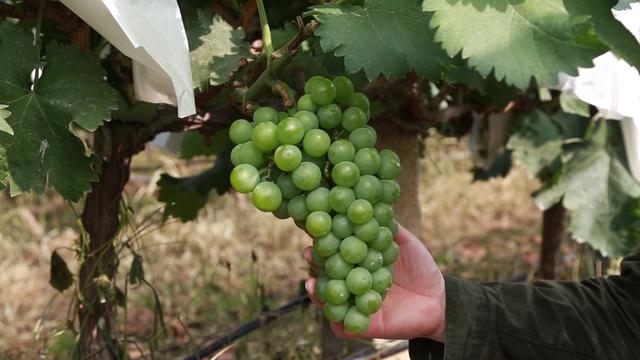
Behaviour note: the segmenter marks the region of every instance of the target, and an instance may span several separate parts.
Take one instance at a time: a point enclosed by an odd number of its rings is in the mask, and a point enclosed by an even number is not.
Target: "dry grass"
[[[263,309],[278,306],[299,293],[300,283],[308,274],[301,252],[310,240],[289,221],[274,220],[273,216],[255,211],[244,196],[228,194],[210,201],[197,221],[186,224],[170,221],[161,227],[160,205],[152,200],[158,173],[134,176],[135,183],[128,188],[128,204],[137,211],[132,216],[132,224],[119,241],[129,240],[132,232],[148,228],[132,240],[133,247],[144,258],[145,274],[161,298],[169,334],[158,342],[160,350],[175,345],[182,355],[206,339],[212,339],[253,317]],[[472,161],[464,145],[454,140],[432,137],[427,142],[428,157],[422,160],[421,201],[424,219],[422,237],[447,273],[483,280],[492,280],[529,272],[534,268],[541,214],[533,204],[529,195],[539,185],[517,167],[507,178],[473,184],[469,170]],[[49,258],[53,248],[72,247],[78,235],[75,229],[73,212],[53,195],[41,201],[32,196],[25,196],[12,203],[4,197],[0,202],[0,357],[33,358],[56,342],[53,331],[63,329],[68,309],[69,290],[60,297],[48,284]],[[252,335],[233,350],[238,358],[291,358],[295,356],[312,357],[318,352],[317,312],[311,308],[301,310]],[[127,322],[122,315],[120,331],[143,349],[141,353],[134,344],[130,348],[132,355],[142,356],[154,342],[153,321],[154,300],[149,286],[128,287]],[[176,175],[184,175],[194,170],[171,158],[155,152],[136,158],[135,166],[159,167]],[[124,276],[128,271],[132,258],[130,253],[124,251],[117,285],[125,290]],[[60,250],[63,257],[76,268],[72,251]],[[174,352],[160,352],[159,358],[173,358]]]

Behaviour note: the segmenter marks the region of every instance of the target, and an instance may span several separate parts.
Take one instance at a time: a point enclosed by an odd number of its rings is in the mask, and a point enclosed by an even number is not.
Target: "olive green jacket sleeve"
[[[604,278],[588,279],[580,282],[540,281],[533,284],[505,283],[478,283],[461,280],[453,277],[445,277],[446,291],[446,315],[445,345],[426,339],[414,339],[410,341],[410,354],[412,359],[444,359],[448,360],[469,359],[640,359],[640,253],[625,258],[622,263],[621,275]]]

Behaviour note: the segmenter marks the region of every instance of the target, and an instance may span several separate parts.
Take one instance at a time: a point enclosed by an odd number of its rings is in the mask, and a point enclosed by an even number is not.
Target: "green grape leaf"
[[[197,175],[183,178],[176,178],[164,173],[158,183],[160,189],[158,199],[166,204],[164,213],[166,217],[175,217],[180,219],[184,222],[197,218],[199,210],[207,203],[210,192],[215,189],[219,195],[226,192],[230,187],[229,175],[233,167],[229,158],[230,152],[227,150],[217,158],[213,166],[209,169]]]
[[[7,111],[8,105],[0,105],[0,131],[4,132],[11,135],[14,135],[13,129],[11,127],[8,123],[6,119],[11,115],[11,113],[8,109]]]
[[[9,105],[13,114],[6,120],[14,132],[14,136],[0,131],[0,145],[5,149],[9,172],[14,183],[22,190],[42,193],[47,183],[67,199],[77,201],[85,191],[89,191],[91,182],[98,179],[92,166],[96,159],[87,156],[83,142],[69,130],[72,122],[89,131],[93,131],[110,119],[111,111],[116,109],[118,99],[117,94],[104,80],[106,73],[96,57],[78,50],[75,46],[49,45],[43,71],[34,92],[29,77],[37,66],[37,50],[33,43],[33,35],[4,21],[0,26],[0,103]]]
[[[66,263],[64,259],[54,250],[51,256],[50,271],[50,278],[49,282],[52,287],[61,292],[69,288],[73,283],[73,276]]]
[[[631,4],[638,1],[639,0],[619,0],[615,6],[614,7],[615,10],[625,10],[630,8]]]
[[[600,40],[609,47],[613,53],[627,62],[638,70],[640,70],[640,44],[634,36],[623,24],[616,20],[612,13],[611,8],[615,6],[617,1],[613,0],[563,0],[567,10],[571,15],[578,16],[584,15],[589,16],[594,29]]]
[[[562,146],[563,140],[558,127],[547,114],[539,110],[535,110],[532,112],[526,113],[518,117],[513,133],[507,143],[507,148],[512,150],[514,158],[523,164],[526,168],[530,176],[535,176],[544,168],[548,166],[560,156],[562,152]]]
[[[435,43],[433,38],[434,32],[428,25],[432,15],[421,11],[415,0],[365,0],[364,7],[354,6],[346,6],[331,4],[314,7],[309,14],[314,15],[322,25],[314,33],[320,37],[322,49],[327,52],[334,51],[336,56],[344,57],[345,67],[349,73],[356,73],[363,69],[368,79],[372,80],[382,73],[385,77],[403,76],[412,69],[418,74],[430,79],[439,79],[441,63],[447,61],[447,57],[439,44]]]
[[[579,241],[587,243],[606,254],[615,256],[627,254],[640,243],[640,235],[636,230],[635,237],[625,237],[639,228],[638,204],[637,200],[640,196],[640,185],[631,176],[623,163],[621,151],[605,143],[588,140],[574,147],[562,157],[562,169],[534,196],[538,205],[545,209],[562,200],[563,204],[571,213],[570,232]],[[608,126],[602,125],[595,131],[606,132]],[[606,138],[606,134],[597,134],[593,137]]]
[[[199,9],[196,16],[185,16],[185,26],[189,44],[194,87],[201,90],[206,89],[208,85],[221,85],[230,79],[232,74],[239,68],[241,59],[250,56],[248,44],[243,41],[244,31],[239,28],[235,29],[220,17],[205,10]]]
[[[449,55],[454,56],[461,52],[463,57],[484,76],[488,76],[493,70],[498,80],[505,79],[507,83],[526,90],[533,76],[540,85],[555,85],[558,81],[558,72],[564,72],[570,75],[577,75],[577,67],[593,67],[592,59],[604,51],[584,39],[590,39],[584,24],[584,17],[573,18],[567,13],[562,4],[562,0],[504,0],[500,1],[480,0],[431,0],[423,2],[423,9],[434,13],[430,26],[437,27],[436,40],[441,42]]]
[[[197,156],[207,156],[218,155],[232,145],[231,141],[228,134],[228,129],[227,129],[216,132],[217,133],[211,137],[207,138],[197,131],[190,131],[185,133],[181,144],[180,153],[180,157],[184,159],[191,159]]]
[[[566,92],[562,92],[559,97],[560,106],[564,112],[571,114],[575,114],[584,117],[590,117],[590,113],[589,104],[579,99],[576,95]]]

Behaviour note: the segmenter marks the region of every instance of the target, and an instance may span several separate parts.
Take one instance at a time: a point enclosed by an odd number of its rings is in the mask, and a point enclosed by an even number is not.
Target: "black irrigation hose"
[[[305,306],[311,303],[308,295],[303,295],[296,298],[284,305],[272,311],[266,312],[262,314],[257,318],[253,320],[243,324],[231,332],[201,348],[196,352],[184,358],[183,360],[199,360],[204,359],[251,332],[260,328],[265,325],[270,323],[284,315],[291,312],[300,306]]]

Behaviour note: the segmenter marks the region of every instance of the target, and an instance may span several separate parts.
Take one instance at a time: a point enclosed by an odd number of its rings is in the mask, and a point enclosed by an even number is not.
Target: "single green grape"
[[[358,264],[366,258],[367,252],[367,245],[361,240],[354,236],[349,236],[341,242],[340,249],[340,254],[344,260],[352,264]]]
[[[231,163],[235,166],[242,164],[240,154],[240,150],[244,144],[238,144],[233,147],[230,156]]]
[[[400,161],[394,159],[389,157],[381,158],[381,164],[377,172],[378,177],[381,179],[388,180],[397,178],[400,174],[401,170],[401,165]]]
[[[303,192],[295,186],[292,180],[291,175],[287,173],[282,173],[284,174],[279,175],[276,181],[276,183],[280,188],[283,195],[283,198],[289,200]]]
[[[386,203],[391,204],[397,201],[400,196],[400,187],[398,183],[394,180],[381,180],[381,182],[383,189],[381,201]]]
[[[302,162],[292,173],[292,179],[295,186],[302,190],[306,191],[310,191],[316,189],[320,184],[322,176],[320,168],[316,164],[309,162]]]
[[[337,92],[336,88],[332,82],[328,79],[323,77],[315,80],[310,84],[310,91],[309,93],[313,102],[321,106],[331,104],[334,100]]]
[[[375,175],[381,167],[381,159],[376,149],[374,148],[365,148],[357,151],[354,157],[353,162],[357,165],[362,175]]]
[[[252,139],[255,145],[261,150],[265,152],[275,149],[279,145],[278,140],[276,135],[277,125],[271,122],[263,122],[257,124],[253,130],[252,135]]]
[[[355,185],[359,179],[360,175],[360,172],[358,168],[354,163],[347,161],[342,161],[334,166],[332,170],[331,177],[335,184],[346,187],[351,187]]]
[[[288,209],[287,211],[288,205],[288,201],[283,199],[280,205],[277,209],[273,211],[274,216],[275,216],[280,219],[285,219],[289,218]]]
[[[370,220],[362,224],[356,225],[354,227],[354,233],[357,237],[363,241],[368,243],[376,239],[379,231],[379,226],[378,222],[375,218],[371,218]]]
[[[335,211],[339,213],[346,213],[350,204],[357,199],[354,192],[351,188],[340,186],[334,186],[331,190],[329,194],[329,203],[331,208]]]
[[[374,290],[369,289],[363,294],[356,297],[355,302],[357,309],[362,313],[368,315],[372,314],[376,312],[380,309],[382,302],[382,297],[379,293]]]
[[[278,112],[274,109],[270,107],[259,107],[254,111],[253,116],[253,120],[256,125],[263,122],[271,122],[278,125],[279,117]]]
[[[372,276],[370,272],[366,269],[361,267],[356,267],[350,271],[346,278],[346,284],[347,288],[352,294],[357,295],[361,295],[371,288],[372,284]]]
[[[342,117],[342,125],[344,129],[350,132],[363,127],[367,124],[368,119],[366,113],[361,109],[357,107],[349,107],[343,112]]]
[[[311,95],[307,94],[301,96],[298,101],[297,104],[297,110],[301,111],[305,111],[316,112],[318,108],[317,104],[312,101]]]
[[[256,186],[252,192],[252,201],[256,208],[262,211],[267,212],[271,212],[277,209],[280,205],[282,201],[282,194],[279,188],[275,183],[271,182],[261,182]]]
[[[301,164],[302,158],[302,153],[299,148],[293,145],[286,144],[278,146],[274,154],[274,162],[278,168],[284,171],[292,171],[296,169]]]
[[[353,94],[354,90],[353,84],[350,79],[344,76],[337,76],[332,81],[336,89],[336,93],[335,100],[340,103],[348,101]]]
[[[230,182],[233,188],[237,191],[241,193],[248,193],[253,191],[260,181],[260,177],[259,172],[255,167],[249,164],[241,164],[233,168],[231,172],[230,177]]]
[[[328,153],[328,157],[331,164],[336,165],[341,162],[346,161],[353,161],[355,154],[355,147],[350,141],[346,140],[337,140],[332,143],[329,148]]]
[[[396,152],[390,149],[384,149],[379,152],[379,154],[382,160],[383,159],[387,158],[395,160],[399,162],[400,160],[400,158]]]
[[[329,200],[330,192],[326,187],[319,187],[314,190],[308,193],[306,197],[306,201],[307,207],[310,211],[317,211],[330,212],[331,208]]]
[[[369,201],[362,199],[357,199],[350,205],[347,214],[348,219],[354,224],[363,224],[367,222],[372,219],[373,215],[373,208]]]
[[[306,132],[313,129],[317,129],[319,126],[319,122],[318,118],[315,113],[307,110],[302,110],[295,113],[294,117],[298,119],[302,124],[305,131]]]
[[[333,216],[332,225],[332,232],[337,236],[342,239],[343,239],[353,234],[353,225],[348,219],[346,215],[342,214],[337,214]]]
[[[319,237],[315,239],[313,247],[317,252],[320,255],[327,258],[335,254],[339,251],[340,247],[341,240],[332,233],[331,232],[323,236]]]
[[[323,308],[323,313],[326,319],[333,322],[339,322],[343,321],[344,317],[350,306],[348,303],[345,303],[337,305],[326,303]]]
[[[346,277],[353,267],[353,265],[342,258],[341,253],[337,253],[326,259],[324,266],[327,273],[330,278],[335,279],[345,279]]]
[[[356,198],[368,200],[371,203],[376,203],[381,199],[383,190],[382,185],[379,180],[375,176],[371,175],[362,175],[359,179],[354,188]]]
[[[341,124],[342,112],[341,108],[336,104],[329,104],[319,108],[317,114],[320,126],[325,129],[329,130],[335,128]]]
[[[288,117],[280,122],[277,127],[277,132],[276,132],[278,141],[283,144],[292,144],[294,145],[298,143],[303,139],[304,133],[304,128],[301,122],[297,119],[293,117]]]
[[[248,164],[252,165],[257,168],[261,167],[264,162],[263,153],[254,143],[252,140],[247,142],[239,145],[238,153],[237,157],[240,164]]]
[[[324,78],[322,76],[314,75],[307,80],[304,86],[304,90],[305,94],[309,94],[311,91],[311,87],[314,82],[319,79],[320,79]]]
[[[325,291],[325,297],[328,303],[336,305],[342,304],[347,302],[350,296],[350,292],[349,291],[345,280],[337,279],[332,279],[328,281]]]
[[[348,106],[355,107],[357,107],[364,111],[365,113],[369,113],[370,109],[370,103],[366,95],[365,94],[356,92],[349,98],[348,102]]]
[[[288,213],[294,220],[299,221],[305,221],[310,212],[309,211],[306,206],[306,196],[302,194],[294,197],[289,200],[287,209]]]
[[[381,252],[371,248],[369,248],[366,256],[364,260],[358,264],[361,267],[366,269],[372,273],[383,267],[383,263],[384,261],[383,256]]]
[[[396,242],[392,242],[388,248],[383,251],[382,252],[383,258],[384,260],[383,265],[386,266],[394,263],[398,257],[399,255],[399,248]]]
[[[331,216],[327,213],[322,211],[315,211],[310,213],[307,217],[305,226],[307,231],[311,236],[318,237],[324,236],[330,232],[332,227],[332,220]]]
[[[236,144],[241,144],[251,140],[253,128],[250,122],[246,120],[242,119],[238,119],[233,122],[229,129],[229,136],[232,142]]]
[[[326,290],[326,286],[329,280],[329,278],[325,276],[321,276],[316,279],[314,288],[315,290],[315,295],[322,303],[326,302],[325,292]]]
[[[386,226],[390,229],[391,233],[392,231],[393,236],[396,236],[398,231],[398,225],[396,221],[395,220]]]
[[[388,225],[390,223],[394,220],[394,212],[392,206],[384,202],[379,202],[373,205],[374,214],[374,218],[378,221],[379,225],[384,226]]]
[[[387,268],[383,267],[372,273],[372,289],[376,291],[383,296],[387,293],[392,284],[392,274]]]
[[[369,316],[359,311],[356,306],[351,306],[345,315],[344,320],[344,326],[347,331],[351,333],[361,333],[366,332],[370,324],[370,320]]]
[[[349,139],[353,144],[357,150],[365,148],[374,148],[377,140],[377,135],[375,131],[372,127],[368,126],[355,129],[349,135]]]
[[[368,244],[371,249],[374,249],[380,252],[386,250],[390,246],[393,241],[393,235],[390,229],[384,226],[380,226],[378,230],[378,234],[375,240],[372,241]]]
[[[331,144],[331,140],[328,134],[324,130],[318,129],[312,129],[307,132],[304,137],[303,142],[303,148],[306,153],[313,157],[318,157],[322,156],[328,152]]]

